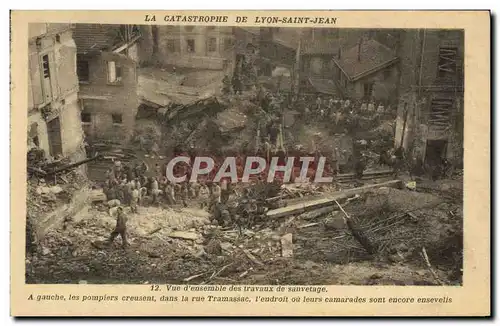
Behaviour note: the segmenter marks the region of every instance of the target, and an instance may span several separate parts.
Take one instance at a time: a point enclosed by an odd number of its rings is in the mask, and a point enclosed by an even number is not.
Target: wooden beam
[[[374,189],[385,187],[400,188],[402,187],[402,180],[394,180],[386,182],[349,189],[335,193],[328,197],[299,203],[285,207],[271,210],[266,213],[267,218],[278,218],[303,213],[315,209],[335,204],[335,202],[350,197],[354,195],[368,192]]]

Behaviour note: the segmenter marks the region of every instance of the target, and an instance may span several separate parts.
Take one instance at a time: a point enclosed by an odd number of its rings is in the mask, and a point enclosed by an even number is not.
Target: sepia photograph
[[[160,25],[28,23],[27,193],[25,283],[30,284],[158,284],[335,285],[462,286],[463,267],[464,71],[464,29],[399,29],[266,27],[187,25]]]

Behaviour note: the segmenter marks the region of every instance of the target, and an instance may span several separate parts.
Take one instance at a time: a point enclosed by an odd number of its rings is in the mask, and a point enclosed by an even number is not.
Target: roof
[[[336,85],[332,80],[316,78],[308,78],[308,81],[310,84],[317,92],[334,96],[339,96],[341,95]]]
[[[77,46],[77,52],[80,54],[88,54],[97,53],[103,50],[111,50],[113,46],[119,43],[118,34],[120,25],[116,24],[75,24],[73,32],[73,38]]]
[[[333,59],[334,61],[348,78],[352,81],[354,81],[372,73],[395,63],[398,59],[398,57],[394,55],[393,51],[384,45],[372,39],[366,40],[361,43],[361,49],[359,49],[359,44],[342,53],[340,59]],[[358,51],[360,55],[358,61]]]

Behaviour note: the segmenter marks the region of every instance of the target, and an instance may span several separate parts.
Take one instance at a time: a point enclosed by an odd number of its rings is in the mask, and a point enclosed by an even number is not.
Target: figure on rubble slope
[[[108,244],[112,244],[115,238],[119,235],[121,236],[122,241],[122,245],[124,248],[128,245],[126,233],[126,228],[127,218],[124,212],[122,207],[118,207],[117,212],[117,220],[115,228],[112,232],[108,240]]]

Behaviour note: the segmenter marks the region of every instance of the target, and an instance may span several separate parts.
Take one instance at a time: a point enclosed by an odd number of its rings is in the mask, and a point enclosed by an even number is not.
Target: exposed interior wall
[[[90,114],[90,123],[83,122],[83,126],[86,134],[90,140],[108,139],[120,143],[127,143],[130,139],[133,133],[135,118],[139,103],[137,92],[137,65],[135,61],[123,55],[112,53],[104,53],[100,56],[96,57],[89,61],[89,80],[87,84],[81,84],[81,91],[80,95],[83,112]],[[114,83],[108,82],[108,61],[113,61],[116,65],[121,67],[121,80]],[[112,114],[121,115],[121,123],[113,122]]]

